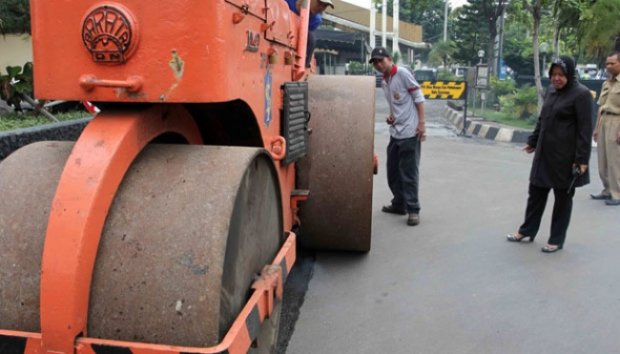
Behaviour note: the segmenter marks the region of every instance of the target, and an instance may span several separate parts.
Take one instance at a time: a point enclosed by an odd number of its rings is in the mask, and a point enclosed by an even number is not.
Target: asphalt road
[[[620,315],[620,270],[617,252],[620,248],[620,207],[611,207],[589,199],[588,194],[600,192],[600,183],[595,172],[592,176],[593,184],[577,190],[572,220],[564,250],[554,254],[542,254],[539,249],[547,241],[553,197],[549,202],[541,230],[535,243],[517,244],[506,242],[505,235],[516,230],[523,217],[527,194],[528,176],[532,156],[522,152],[519,146],[459,137],[440,116],[442,101],[427,102],[428,139],[423,145],[421,168],[421,225],[408,228],[404,216],[386,215],[379,208],[390,200],[384,168],[375,176],[373,202],[373,249],[366,255],[335,253],[304,254],[287,284],[288,304],[283,319],[282,350],[292,354],[333,353],[620,353]],[[389,136],[384,120],[388,109],[379,90],[377,98],[375,149],[383,165]],[[595,150],[591,161],[593,170],[597,172]]]

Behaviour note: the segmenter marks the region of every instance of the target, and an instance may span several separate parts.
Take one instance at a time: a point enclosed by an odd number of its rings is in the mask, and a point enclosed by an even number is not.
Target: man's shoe
[[[392,205],[387,205],[382,207],[382,212],[401,215],[406,215],[406,211],[404,209],[400,209],[395,207]]]
[[[611,199],[611,195],[606,195],[601,193],[596,195],[592,194],[590,195],[591,199],[598,200],[609,200]]]
[[[407,225],[412,226],[418,225],[420,223],[420,219],[419,214],[415,213],[410,213],[408,214]]]
[[[620,199],[610,199],[605,201],[605,204],[611,206],[615,206],[620,205]]]

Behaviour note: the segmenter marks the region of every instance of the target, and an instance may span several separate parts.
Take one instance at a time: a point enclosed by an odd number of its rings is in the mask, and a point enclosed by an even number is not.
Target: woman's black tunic
[[[572,178],[572,164],[583,165],[588,165],[591,151],[593,99],[589,90],[574,79],[574,67],[565,74],[570,78],[566,86],[560,90],[550,87],[545,98],[543,107],[535,130],[528,140],[528,145],[536,148],[530,176],[530,183],[536,186],[563,189],[569,188]],[[582,186],[589,183],[589,173],[587,172],[577,179],[574,187]]]

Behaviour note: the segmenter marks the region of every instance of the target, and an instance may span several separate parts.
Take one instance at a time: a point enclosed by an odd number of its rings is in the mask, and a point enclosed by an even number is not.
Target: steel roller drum
[[[216,344],[225,333],[250,294],[250,286],[256,274],[274,258],[283,238],[281,206],[276,174],[271,161],[260,149],[177,145],[153,145],[147,147],[132,165],[117,194],[107,218],[96,260],[91,291],[87,335],[91,337],[187,346],[208,346]],[[55,187],[72,143],[42,143],[20,150],[0,165],[0,193],[11,193],[12,204],[0,203],[0,231],[1,248],[0,267],[4,285],[0,291],[0,328],[39,331],[38,308],[38,276],[46,223]],[[3,182],[7,177],[16,181],[11,186]],[[10,219],[22,213],[22,219]]]
[[[56,142],[41,142],[26,146],[13,153],[0,163],[0,329],[40,332],[39,301],[41,259],[43,246],[52,200],[66,160],[72,148],[72,144]]]
[[[309,199],[301,204],[301,242],[304,247],[323,250],[370,251],[371,235],[374,139],[375,84],[374,77],[350,76],[316,76],[309,77],[309,110],[311,114],[309,125],[312,131],[310,135],[308,155],[298,163],[299,188],[310,189]]]

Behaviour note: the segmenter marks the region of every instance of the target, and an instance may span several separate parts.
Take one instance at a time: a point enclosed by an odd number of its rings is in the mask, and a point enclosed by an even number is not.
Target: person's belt
[[[617,113],[608,111],[604,111],[603,110],[602,115],[609,115],[616,116],[620,116],[620,113]]]

